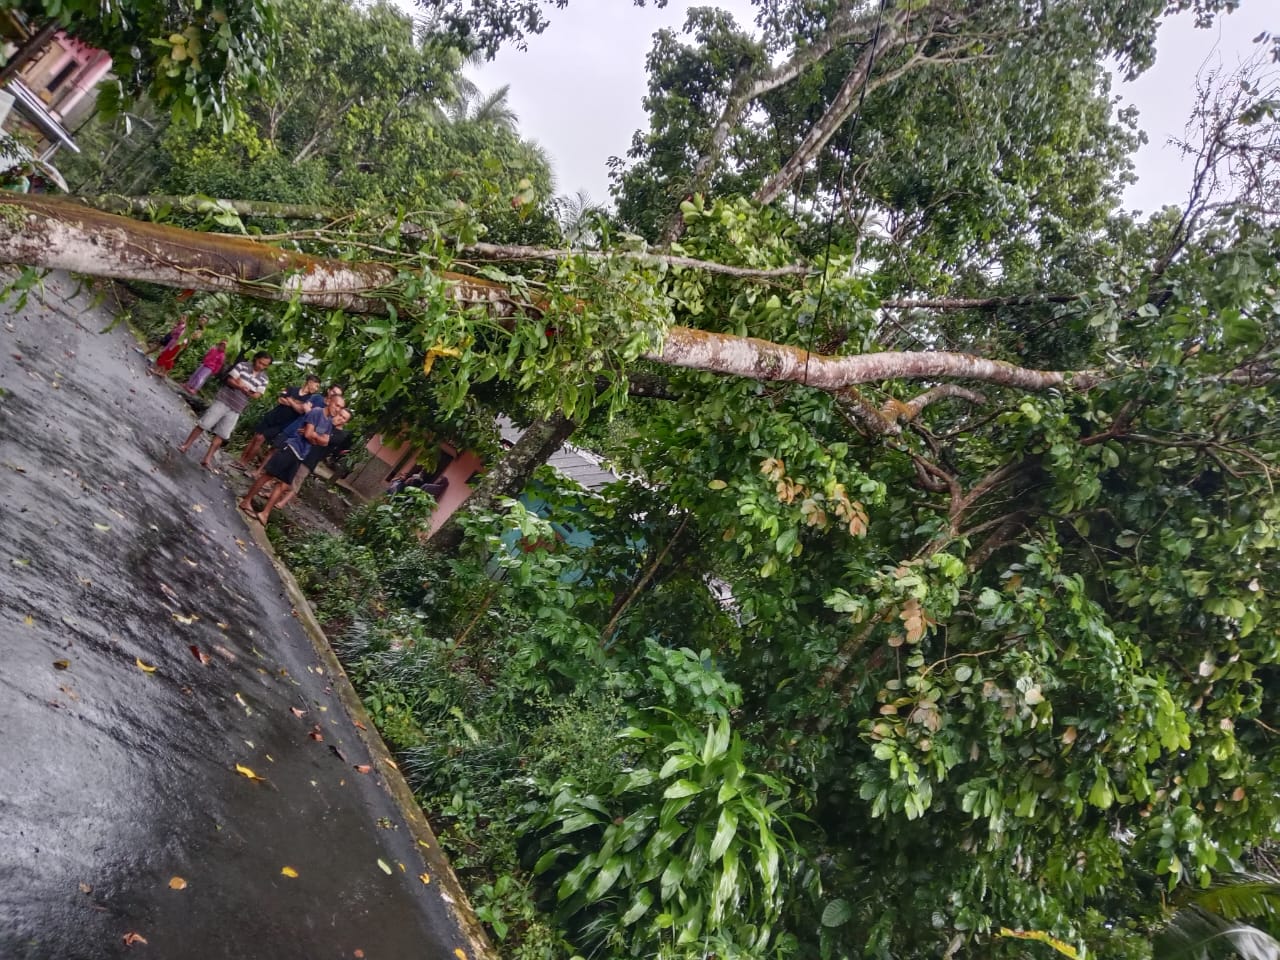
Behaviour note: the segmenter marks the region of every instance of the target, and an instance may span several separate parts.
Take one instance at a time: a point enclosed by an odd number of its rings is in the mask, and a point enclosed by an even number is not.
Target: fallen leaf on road
[[[322,733],[318,730],[311,730],[308,735],[311,739],[317,742],[323,742],[323,737]]]
[[[353,952],[353,957],[357,960],[362,960],[365,955],[363,950],[357,948]]]
[[[299,876],[298,872],[290,866],[284,866],[281,870],[281,875],[291,878],[296,878]]]
[[[224,631],[228,629],[228,624],[224,622],[216,622],[216,626],[220,629]]]
[[[185,615],[174,613],[172,616],[175,621],[184,625],[189,625],[200,619],[197,615]]]
[[[92,886],[82,882],[78,884],[80,892],[87,895],[92,893]]]
[[[360,765],[355,765],[354,769],[358,772],[362,774],[367,774],[371,772],[371,765],[367,764],[362,764]]]
[[[126,946],[132,946],[136,944],[141,944],[145,945],[149,942],[143,936],[135,932],[129,932],[123,935],[122,940]]]
[[[217,644],[213,644],[213,650],[229,661],[234,662],[237,658],[235,654],[224,646]]]
[[[34,626],[34,618],[30,615],[25,616],[23,621],[24,625],[29,626]]]
[[[382,871],[388,875],[392,875],[393,871],[390,865],[386,863],[383,859],[378,859],[377,864]]]
[[[337,747],[331,744],[330,749],[343,763],[347,762],[347,759],[344,753]]]
[[[202,512],[204,508],[202,504],[196,503],[192,504],[192,508],[195,512],[200,513]]]
[[[361,730],[367,730],[366,726],[358,720],[353,720],[353,725],[357,728]]]
[[[10,563],[14,566],[21,567],[30,567],[30,560],[25,558],[12,558]]]
[[[405,865],[401,862],[397,861],[397,865],[401,871],[403,873],[407,872]]]
[[[398,770],[398,766],[395,761],[387,757],[382,758],[383,762],[390,766],[394,769]]]
[[[265,779],[257,774],[251,769],[243,765],[236,763],[235,768],[236,772],[253,781],[265,781]]]
[[[93,527],[97,530],[101,532],[106,532],[111,530],[111,526],[108,524],[99,522],[95,522]]]
[[[458,960],[466,960],[466,952],[459,948],[455,948],[454,953]]]
[[[204,665],[208,665],[212,659],[209,655],[200,650],[198,646],[193,644],[189,648],[197,660]]]
[[[188,565],[194,568],[198,567],[199,565],[197,562],[185,556],[181,559]]]
[[[235,538],[235,542],[238,547],[243,551],[247,550],[246,542],[239,538]]]
[[[61,659],[53,662],[53,666],[58,670],[67,670],[70,666],[70,661],[66,659]]]
[[[428,885],[430,882],[430,878],[427,873],[423,873],[419,875],[419,879],[424,885]]]
[[[135,662],[139,669],[147,673],[154,673],[157,669],[155,666],[149,665],[140,660],[140,658],[135,658]]]
[[[306,715],[306,711],[296,707],[291,707],[290,710],[296,718],[301,718]]]
[[[185,890],[188,885],[186,880],[179,876],[173,876],[168,883],[169,888],[175,890]]]

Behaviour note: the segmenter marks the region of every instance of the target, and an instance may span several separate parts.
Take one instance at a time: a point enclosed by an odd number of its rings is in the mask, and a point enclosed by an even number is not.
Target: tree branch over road
[[[402,269],[383,263],[324,259],[273,247],[248,239],[138,222],[87,208],[67,199],[15,195],[0,197],[0,221],[7,227],[0,239],[0,261],[208,291],[223,291],[260,299],[298,302],[359,313],[386,314],[393,305]],[[895,379],[972,380],[1033,391],[1063,388],[1086,389],[1098,380],[1096,373],[1031,370],[1001,361],[954,352],[886,352],[839,356],[816,354],[796,346],[681,326],[670,326],[660,346],[643,353],[644,358],[661,364],[764,381],[794,382],[832,392],[855,384]],[[491,316],[541,315],[546,305],[493,281],[445,271],[434,273],[442,295],[461,307],[482,306]]]

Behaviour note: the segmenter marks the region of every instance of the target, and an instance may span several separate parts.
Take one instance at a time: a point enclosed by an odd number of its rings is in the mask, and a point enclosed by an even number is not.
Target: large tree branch
[[[397,301],[401,269],[384,263],[330,260],[279,249],[244,238],[192,231],[136,221],[93,210],[63,199],[12,194],[0,196],[0,261],[207,291],[223,291],[260,299],[298,302],[360,313],[385,314]],[[661,343],[643,354],[644,358],[665,365],[766,381],[793,382],[828,391],[838,391],[855,384],[896,379],[975,380],[1031,391],[1059,388],[1089,389],[1099,378],[1094,372],[1037,371],[1001,361],[950,352],[888,352],[841,356],[815,354],[796,346],[672,325]],[[500,318],[542,314],[543,304],[523,298],[502,284],[457,273],[436,272],[440,293],[462,307],[477,306]]]
[[[318,221],[330,223],[348,222],[361,214],[326,206],[238,200],[192,196],[161,195],[144,197],[102,196],[74,198],[88,206],[113,213],[152,216],[164,208],[198,216],[225,211],[235,212],[239,217]],[[571,257],[600,260],[617,257],[751,280],[771,280],[816,273],[812,267],[802,263],[772,268],[751,268],[643,250],[603,251],[547,248],[524,245],[503,245],[487,243],[458,244],[459,252],[485,260],[556,262]],[[433,235],[429,229],[408,220],[388,219],[379,227],[390,228],[411,239],[423,239]]]

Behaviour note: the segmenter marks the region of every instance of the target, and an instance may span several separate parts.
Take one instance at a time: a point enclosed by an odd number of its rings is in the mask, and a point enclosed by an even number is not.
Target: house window
[[[385,481],[389,482],[396,478],[414,457],[414,450],[411,445],[386,475]]]
[[[437,468],[429,478],[428,482],[437,483],[440,478],[455,459],[455,457],[447,452],[442,448],[438,454]]]
[[[64,83],[71,78],[78,69],[79,65],[75,60],[71,60],[47,83],[46,88],[50,93],[55,92]]]

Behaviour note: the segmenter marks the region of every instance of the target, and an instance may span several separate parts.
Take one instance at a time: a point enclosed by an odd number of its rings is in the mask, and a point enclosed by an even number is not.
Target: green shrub
[[[667,710],[638,712],[635,723],[614,736],[633,751],[631,766],[607,782],[567,777],[556,785],[550,804],[529,803],[525,827],[538,838],[539,855],[532,872],[555,883],[555,915],[592,949],[622,951],[633,956],[760,956],[787,954],[791,939],[774,935],[793,868],[794,852],[787,820],[788,789],[781,781],[745,766],[742,743],[725,715],[702,730]]]

